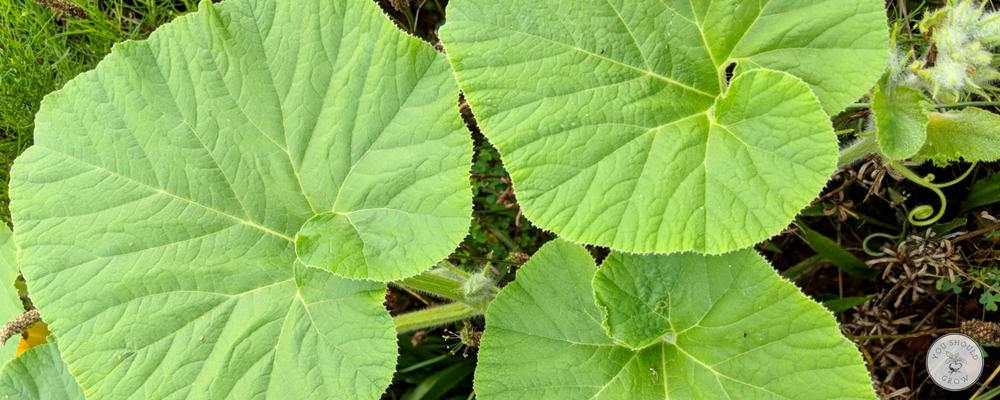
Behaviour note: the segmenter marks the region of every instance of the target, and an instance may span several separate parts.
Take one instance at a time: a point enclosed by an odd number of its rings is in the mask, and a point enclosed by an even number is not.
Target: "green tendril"
[[[906,231],[904,226],[904,230],[898,235],[892,235],[885,233],[874,233],[869,235],[865,237],[862,243],[862,248],[865,253],[871,256],[876,257],[881,257],[886,255],[886,253],[879,251],[874,251],[869,248],[868,244],[871,239],[878,238],[883,238],[890,239],[890,241],[894,243],[902,238]]]
[[[958,183],[968,176],[977,164],[973,163],[960,177],[945,183],[933,183],[935,177],[932,173],[922,177],[896,161],[891,161],[889,165],[909,180],[926,188],[934,192],[939,197],[941,205],[936,214],[932,205],[919,205],[909,212],[907,218],[909,222],[915,226],[925,226],[933,224],[939,220],[944,214],[946,208],[947,200],[941,189]]]

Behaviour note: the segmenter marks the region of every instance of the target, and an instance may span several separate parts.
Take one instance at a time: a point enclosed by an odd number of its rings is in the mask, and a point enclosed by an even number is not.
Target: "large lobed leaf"
[[[820,305],[805,297],[795,286],[779,277],[766,261],[750,249],[719,256],[684,254],[641,256],[613,252],[598,270],[585,249],[561,240],[547,244],[519,271],[517,280],[502,291],[486,313],[487,327],[482,339],[475,385],[477,396],[483,399],[633,399],[676,398],[692,399],[759,398],[794,399],[838,398],[871,399],[876,398],[859,352],[842,336],[832,315]]]
[[[500,152],[514,182],[524,214],[537,225],[572,240],[636,252],[691,250],[718,253],[746,246],[778,233],[819,191],[835,168],[837,147],[828,117],[858,98],[875,83],[884,68],[888,46],[882,2],[873,0],[771,1],[717,0],[592,0],[572,2],[553,0],[456,0],[449,4],[448,22],[440,32],[457,77],[483,131]],[[737,77],[727,83],[727,69],[733,64]]]
[[[467,232],[471,204],[468,176],[472,147],[456,107],[458,92],[446,60],[429,45],[401,33],[371,1],[296,1],[230,0],[216,7],[206,0],[198,13],[183,17],[153,33],[148,41],[119,44],[94,71],[81,75],[44,101],[36,121],[35,144],[17,161],[12,174],[11,193],[19,260],[35,301],[55,335],[69,368],[92,398],[217,398],[376,399],[387,388],[393,374],[397,351],[392,320],[382,305],[386,285],[336,277],[388,280],[417,274],[447,255]]]

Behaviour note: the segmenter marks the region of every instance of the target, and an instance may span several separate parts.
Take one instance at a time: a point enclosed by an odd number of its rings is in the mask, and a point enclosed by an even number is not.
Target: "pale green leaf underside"
[[[977,108],[966,108],[959,111],[941,113],[935,112],[930,113],[930,122],[927,128],[927,140],[925,145],[913,158],[919,161],[930,160],[939,165],[944,165],[962,160],[969,162],[988,162],[1000,159],[1000,116],[985,110]]]
[[[46,98],[36,120],[35,144],[17,161],[12,174],[11,193],[19,260],[35,302],[57,336],[69,367],[92,398],[217,398],[377,399],[391,381],[397,354],[393,323],[383,306],[384,284],[347,280],[297,262],[293,236],[313,215],[334,212],[350,216],[360,236],[363,265],[333,270],[357,278],[388,280],[417,274],[447,255],[466,234],[471,207],[468,175],[472,147],[456,107],[458,91],[446,61],[427,44],[402,34],[371,1],[296,1],[230,0],[214,7],[204,1],[200,11],[160,28],[148,41],[122,43],[97,67]]]
[[[499,150],[515,184],[522,210],[535,224],[574,241],[595,243],[626,251],[665,252],[690,249],[714,253],[744,247],[779,232],[818,192],[834,168],[836,147],[828,116],[854,101],[878,79],[886,59],[887,36],[882,3],[874,0],[668,1],[593,0],[574,2],[551,0],[457,0],[449,4],[449,16],[440,33],[458,79],[484,133]],[[725,69],[736,62],[742,70],[772,70],[762,75],[744,74],[742,88],[737,77],[725,97]]]
[[[5,364],[0,372],[0,399],[35,400],[81,400],[85,399],[83,390],[71,374],[61,356],[56,343],[50,335],[49,342],[32,348],[25,352],[19,357]]]
[[[924,144],[927,138],[927,127],[930,120],[928,111],[932,105],[929,99],[919,90],[905,86],[886,87],[885,81],[876,86],[872,101],[871,109],[876,122],[877,136],[882,155],[891,160],[901,160],[909,158],[918,152]]]
[[[688,254],[653,256],[612,254],[599,271],[585,249],[561,240],[545,245],[519,273],[516,281],[504,289],[487,312],[487,328],[481,342],[475,389],[479,399],[714,399],[775,398],[780,399],[875,398],[859,352],[842,336],[832,315],[778,276],[766,262],[750,250],[719,256]],[[601,308],[596,305],[591,282],[607,311],[608,325],[619,340],[645,346],[635,349],[607,337]]]
[[[11,321],[21,315],[24,311],[23,305],[14,284],[19,272],[16,262],[16,248],[14,244],[11,229],[4,224],[0,224],[0,244],[0,324]],[[19,336],[15,336],[8,340],[7,345],[0,347],[0,365],[7,362],[15,357]]]

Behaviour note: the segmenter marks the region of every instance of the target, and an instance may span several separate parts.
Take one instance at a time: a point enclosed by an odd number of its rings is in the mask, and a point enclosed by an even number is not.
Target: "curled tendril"
[[[874,233],[869,235],[865,237],[862,243],[862,248],[865,253],[871,256],[876,257],[881,257],[886,255],[884,252],[871,250],[868,246],[869,240],[876,238],[885,238],[890,240],[888,241],[895,242],[901,240],[906,231],[905,226],[899,235],[892,235],[885,233]]]
[[[935,215],[935,211],[933,207],[929,205],[920,205],[912,210],[908,215],[908,220],[915,225],[926,225],[926,223],[921,224],[916,221],[925,221],[932,218],[932,215],[936,219],[940,217]],[[939,215],[944,209],[944,200],[942,200],[942,207],[938,211]]]
[[[946,207],[947,200],[941,189],[958,183],[968,176],[972,171],[976,164],[974,163],[959,177],[951,181],[943,183],[934,183],[935,176],[932,173],[922,177],[918,175],[898,162],[894,161],[889,163],[892,168],[911,181],[924,187],[932,191],[939,197],[941,204],[936,213],[932,205],[920,205],[909,212],[907,217],[909,222],[915,226],[925,226],[933,224],[939,220],[944,214]]]

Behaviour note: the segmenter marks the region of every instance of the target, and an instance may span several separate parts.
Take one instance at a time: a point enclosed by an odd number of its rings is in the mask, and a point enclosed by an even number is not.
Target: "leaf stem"
[[[433,327],[481,315],[483,311],[460,302],[456,302],[399,315],[393,318],[393,322],[396,328],[397,334]]]
[[[945,104],[941,103],[932,105],[934,109],[948,109],[972,107],[979,107],[1000,106],[1000,101],[968,101],[966,102],[960,102],[949,104]],[[867,109],[871,107],[871,104],[867,103],[854,103],[845,107],[845,110],[850,110]]]
[[[838,168],[843,167],[863,158],[872,152],[876,152],[878,148],[876,139],[874,135],[867,135],[860,138],[846,147],[840,150],[840,154],[838,160]]]
[[[956,108],[975,107],[1000,106],[1000,102],[994,101],[969,101],[967,102],[961,102],[950,104],[935,104],[933,108],[943,109]]]
[[[489,278],[478,278],[455,267],[447,262],[442,262],[436,267],[419,275],[389,283],[408,291],[413,290],[453,301],[447,304],[400,315],[393,318],[398,333],[431,327],[483,314],[500,289],[495,286]]]
[[[449,262],[445,261],[439,264],[442,265],[457,274],[461,275],[463,277],[468,278],[470,275],[466,272],[456,267],[452,264]]]
[[[444,269],[439,267],[415,276],[391,283],[398,286],[406,287],[442,298],[457,301],[464,301],[464,296],[463,283],[469,276],[460,270]]]
[[[520,265],[516,262],[506,260],[485,258],[481,257],[474,257],[461,255],[457,254],[454,254],[448,257],[463,260],[493,263],[497,264],[516,265]]]

